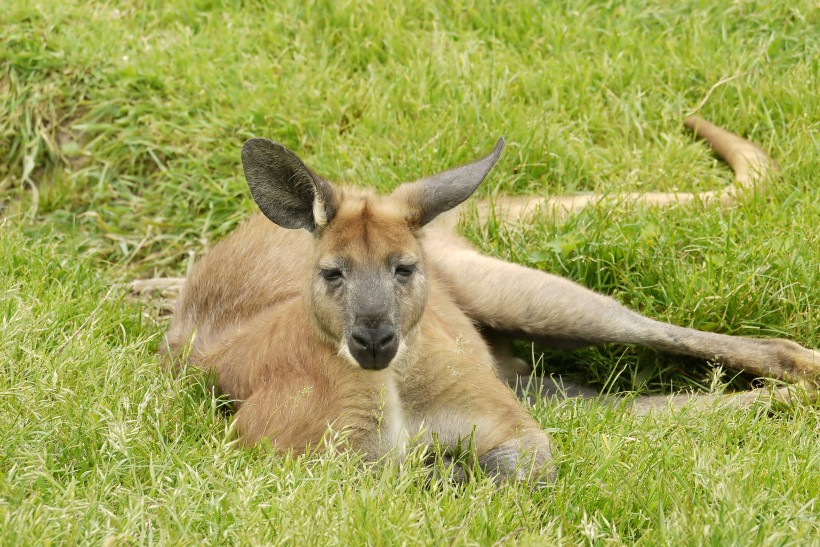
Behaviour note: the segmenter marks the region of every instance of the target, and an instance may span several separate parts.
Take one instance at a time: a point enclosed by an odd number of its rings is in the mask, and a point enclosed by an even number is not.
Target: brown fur
[[[501,378],[514,385],[528,368],[506,350],[509,338],[525,338],[568,348],[611,342],[636,343],[722,362],[732,368],[793,382],[816,383],[820,369],[820,354],[788,341],[733,338],[660,323],[630,311],[614,301],[558,277],[481,255],[452,231],[452,216],[438,216],[466,198],[497,159],[502,143],[484,160],[397,189],[391,196],[378,196],[366,191],[337,188],[319,179],[285,148],[257,138],[247,144],[242,157],[255,200],[270,219],[257,215],[209,252],[192,271],[176,309],[169,335],[171,351],[179,355],[189,345],[191,362],[215,375],[219,390],[235,401],[237,430],[245,444],[265,440],[277,450],[300,452],[319,445],[330,430],[342,434],[344,445],[375,459],[394,451],[400,455],[411,437],[453,448],[471,442],[479,463],[500,478],[540,480],[552,473],[549,440]],[[697,118],[686,120],[736,170],[739,187],[699,197],[726,204],[736,197],[737,189],[756,185],[776,168],[767,155],[751,143]],[[378,369],[379,349],[351,354],[357,328],[378,329],[396,335],[398,348],[386,368]],[[578,201],[554,200],[538,204],[560,214],[600,198],[593,197]],[[533,209],[529,204],[496,204],[494,209],[521,221]],[[665,203],[695,199],[691,194],[636,195],[644,201]],[[738,407],[758,398],[749,393],[738,399]],[[659,406],[657,399],[640,402],[639,409]],[[482,207],[485,216],[493,207]]]

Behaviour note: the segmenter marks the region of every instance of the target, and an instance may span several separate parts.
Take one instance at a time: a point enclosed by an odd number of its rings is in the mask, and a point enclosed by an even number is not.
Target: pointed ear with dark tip
[[[459,167],[410,183],[403,184],[395,190],[394,196],[404,200],[408,207],[410,224],[417,228],[425,225],[441,214],[457,206],[467,199],[484,179],[490,170],[499,158],[506,142],[503,137],[498,140],[492,152],[486,156],[469,164]]]
[[[279,226],[290,229],[303,228],[313,232],[323,227],[332,220],[337,207],[336,194],[332,186],[310,170],[295,154],[280,144],[261,138],[252,138],[245,143],[242,149],[242,160],[245,176],[254,200],[266,217]]]

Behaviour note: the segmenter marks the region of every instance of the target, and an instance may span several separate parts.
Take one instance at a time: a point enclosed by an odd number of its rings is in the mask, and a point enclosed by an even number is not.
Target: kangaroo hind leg
[[[816,384],[820,379],[820,353],[787,340],[742,338],[699,331],[653,320],[628,309],[609,297],[601,295],[563,278],[482,255],[454,236],[440,235],[426,244],[426,250],[439,275],[444,278],[452,296],[469,317],[485,327],[514,338],[528,339],[559,348],[570,348],[604,344],[612,342],[638,344],[671,353],[689,355],[724,364],[730,368],[749,372],[760,376],[800,383]]]

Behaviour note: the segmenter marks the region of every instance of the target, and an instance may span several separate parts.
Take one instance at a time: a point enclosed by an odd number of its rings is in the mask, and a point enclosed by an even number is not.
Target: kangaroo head
[[[371,193],[344,191],[321,178],[284,146],[265,139],[253,138],[246,142],[242,151],[243,167],[253,198],[265,216],[282,228],[307,230],[314,235],[313,266],[307,285],[306,301],[320,335],[339,348],[339,353],[363,369],[385,369],[413,339],[427,300],[427,273],[418,237],[420,229],[440,214],[458,205],[471,195],[500,156],[505,141],[501,138],[490,155],[472,163],[411,183],[402,184],[390,196],[378,196]]]

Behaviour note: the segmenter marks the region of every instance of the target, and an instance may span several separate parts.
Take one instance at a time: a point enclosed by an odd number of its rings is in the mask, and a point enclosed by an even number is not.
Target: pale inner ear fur
[[[312,232],[327,225],[335,213],[336,201],[336,192],[330,184],[314,173],[292,152],[282,145],[266,139],[252,138],[245,143],[242,150],[242,160],[245,176],[254,200],[264,215],[274,223],[284,228],[293,229],[302,228]]]

